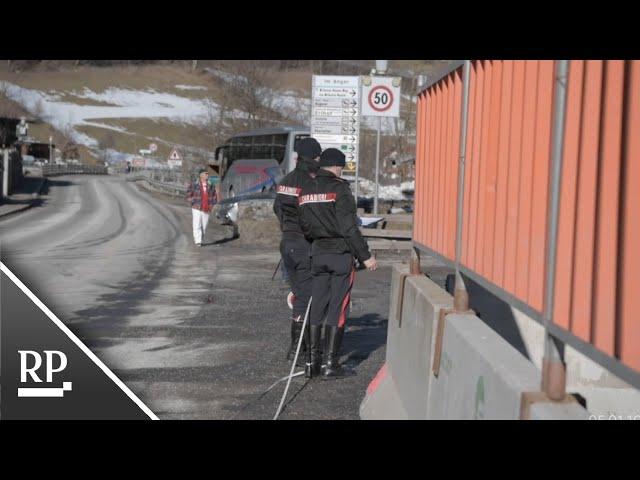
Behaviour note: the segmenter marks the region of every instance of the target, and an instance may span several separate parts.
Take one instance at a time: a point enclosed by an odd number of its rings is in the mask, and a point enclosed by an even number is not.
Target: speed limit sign
[[[399,117],[399,111],[401,94],[400,87],[400,79],[392,77],[366,77],[362,83],[362,97],[363,101],[362,108],[362,116],[374,116]]]
[[[368,103],[372,109],[379,112],[383,112],[390,109],[394,102],[394,96],[392,91],[387,87],[383,85],[378,85],[370,90],[368,97]]]

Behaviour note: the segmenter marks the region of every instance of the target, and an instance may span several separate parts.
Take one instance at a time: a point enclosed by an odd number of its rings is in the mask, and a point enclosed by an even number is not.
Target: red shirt
[[[201,209],[204,213],[209,211],[208,197],[208,193],[207,182],[201,182],[201,185],[200,185],[202,193],[201,204]]]

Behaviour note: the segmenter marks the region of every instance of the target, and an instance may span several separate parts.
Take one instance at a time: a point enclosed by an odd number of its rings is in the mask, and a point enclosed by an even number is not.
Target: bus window
[[[232,138],[229,143],[228,156],[228,168],[237,158],[238,160],[239,149],[238,140],[240,140],[236,137],[237,138]]]
[[[288,134],[278,134],[273,136],[273,143],[272,158],[276,159],[279,164],[282,164],[285,157],[286,147],[287,146]]]
[[[270,150],[271,135],[260,135],[255,137],[253,148],[253,159],[268,159],[272,158]]]
[[[217,151],[217,159],[220,170],[219,173],[220,177],[223,178],[228,168],[229,164],[229,151],[230,147],[226,144],[225,146],[219,147]]]
[[[290,144],[289,142],[291,133],[283,133],[248,136],[238,136],[230,138],[221,148],[220,154],[224,156],[223,168],[225,173],[237,159],[248,159],[276,160],[286,171],[290,166],[290,159],[286,157]],[[294,149],[300,139],[309,137],[311,135],[301,133],[294,136],[293,143]]]
[[[236,160],[245,159],[249,159],[251,155],[252,145],[252,137],[243,137],[245,136],[237,138]]]

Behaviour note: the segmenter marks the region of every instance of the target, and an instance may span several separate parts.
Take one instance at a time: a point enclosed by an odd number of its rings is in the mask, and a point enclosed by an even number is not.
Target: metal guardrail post
[[[565,398],[566,392],[566,371],[563,356],[554,338],[550,335],[548,327],[552,322],[554,305],[558,228],[560,204],[560,193],[563,157],[568,73],[569,60],[558,60],[556,66],[554,112],[549,193],[549,201],[547,223],[546,279],[544,297],[544,310],[543,319],[545,327],[545,340],[541,388],[550,399],[559,401]]]
[[[457,218],[456,223],[455,273],[454,304],[454,310],[465,311],[469,309],[469,299],[465,284],[460,272],[462,241],[463,215],[464,190],[465,180],[466,146],[468,122],[468,112],[470,81],[471,61],[465,59],[463,69],[463,83],[460,140],[460,146],[458,172]]]
[[[458,181],[455,260],[455,283],[453,305],[453,309],[440,309],[438,316],[432,371],[434,375],[438,378],[442,353],[446,316],[452,313],[474,315],[473,311],[469,309],[469,298],[467,290],[460,272],[462,241],[463,211],[467,131],[471,60],[465,60],[463,64],[463,75],[462,79],[463,85],[461,108],[460,146],[458,164]]]

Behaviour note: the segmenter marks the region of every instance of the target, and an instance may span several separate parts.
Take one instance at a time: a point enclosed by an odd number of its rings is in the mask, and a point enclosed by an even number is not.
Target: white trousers
[[[209,214],[199,210],[192,208],[193,220],[193,234],[194,240],[196,244],[201,244],[209,219]]]

